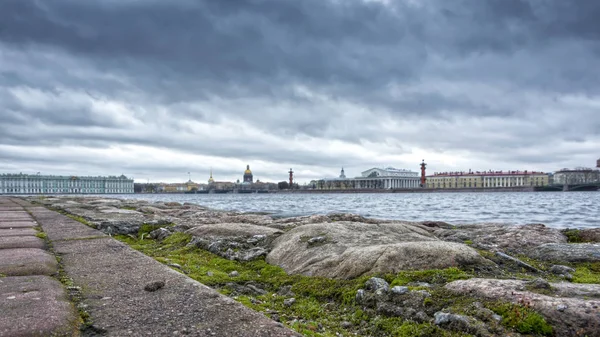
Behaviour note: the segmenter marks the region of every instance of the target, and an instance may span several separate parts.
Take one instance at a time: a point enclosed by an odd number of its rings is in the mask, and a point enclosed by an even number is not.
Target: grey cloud
[[[582,95],[597,100],[600,75],[600,24],[596,21],[600,7],[595,1],[469,0],[454,1],[428,0],[415,3],[399,0],[385,4],[373,1],[277,1],[273,0],[223,1],[72,1],[3,0],[0,21],[0,143],[16,146],[65,146],[75,144],[93,148],[133,144],[222,157],[263,160],[272,163],[293,163],[324,168],[368,166],[362,153],[326,154],[318,148],[301,148],[306,138],[327,144],[335,140],[380,156],[380,147],[399,155],[410,154],[417,148],[442,153],[464,150],[483,158],[550,165],[550,159],[534,153],[545,153],[548,144],[560,143],[576,152],[578,144],[598,141],[600,114],[593,114],[594,107],[561,102],[561,97]],[[197,134],[196,123],[217,127],[233,121],[271,136],[270,140],[234,138],[214,144],[215,134]],[[57,99],[41,106],[16,98],[14,89],[37,90]],[[100,109],[90,104],[104,101],[122,103],[129,115],[125,121],[116,109]],[[567,114],[574,116],[569,123],[553,123]],[[567,161],[568,154],[556,153],[556,162]],[[386,123],[398,123],[398,129],[386,128]],[[26,129],[35,130],[34,137],[27,135]],[[78,101],[64,95],[78,94]]]

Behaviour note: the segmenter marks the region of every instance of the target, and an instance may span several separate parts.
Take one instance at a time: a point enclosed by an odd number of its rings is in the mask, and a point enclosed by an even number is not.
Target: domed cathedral
[[[249,165],[247,165],[247,167],[244,173],[243,178],[243,183],[253,183],[253,176],[252,172],[249,167]]]
[[[214,182],[212,171],[212,167],[210,170],[210,178],[208,180],[208,184],[213,184]]]

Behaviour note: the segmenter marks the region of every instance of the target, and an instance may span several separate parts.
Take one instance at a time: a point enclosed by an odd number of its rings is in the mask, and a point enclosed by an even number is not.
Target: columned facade
[[[391,168],[373,168],[363,172],[360,177],[352,178],[346,178],[343,171],[339,178],[325,179],[313,182],[314,188],[321,189],[413,189],[420,188],[420,179],[418,173],[413,171]]]
[[[63,176],[51,176],[18,174],[2,174],[0,177],[0,194],[129,194],[134,193],[134,186],[133,179],[128,178],[123,175],[119,177],[114,176],[104,177]]]

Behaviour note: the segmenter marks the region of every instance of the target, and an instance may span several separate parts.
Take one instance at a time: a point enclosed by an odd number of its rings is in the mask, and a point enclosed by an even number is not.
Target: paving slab
[[[52,275],[58,273],[58,266],[55,256],[41,249],[31,248],[20,248],[16,249],[0,249],[0,274],[8,276],[48,275]]]
[[[6,204],[0,204],[0,212],[13,211],[19,211],[23,210],[23,207],[15,205],[16,206],[9,206]]]
[[[39,224],[43,223],[44,232],[45,232],[51,241],[58,241],[67,239],[71,240],[76,239],[82,239],[92,237],[109,236],[101,232],[63,215],[59,213],[42,209],[31,209],[32,214],[36,219]]]
[[[32,228],[37,226],[37,223],[33,221],[13,221],[11,222],[0,222],[0,229],[25,228]]]
[[[73,280],[74,284],[82,288],[83,302],[93,322],[92,330],[105,336],[143,336],[147,335],[160,336],[183,334],[194,336],[238,336],[243,337],[282,336],[301,336],[282,325],[254,311],[206,286],[107,236],[95,239],[67,238],[53,242],[54,251],[60,256],[65,273]],[[56,217],[49,217],[50,225],[36,217],[49,238],[52,231],[60,228]],[[145,286],[153,282],[164,282],[164,286],[155,291],[145,291]],[[76,226],[87,227],[79,222]],[[64,220],[69,219],[59,214]],[[99,231],[94,230],[98,236]]]
[[[4,337],[23,336],[73,336],[78,335],[78,316],[72,304],[68,301],[62,285],[53,278],[46,276],[21,276],[17,277],[6,277],[0,278],[0,336]]]
[[[10,237],[0,237],[0,249],[28,248],[32,248],[45,249],[46,247],[45,242],[41,239],[37,237],[33,236],[12,236]]]
[[[0,237],[23,236],[35,236],[38,232],[35,230],[31,228],[17,228],[15,229],[0,229]]]
[[[8,214],[8,212],[0,212],[0,222],[12,221],[27,220],[31,221],[34,219],[28,214]]]

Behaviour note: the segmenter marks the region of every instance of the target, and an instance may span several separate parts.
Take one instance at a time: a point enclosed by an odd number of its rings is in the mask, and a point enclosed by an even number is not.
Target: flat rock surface
[[[451,241],[463,243],[468,240],[472,242],[473,246],[489,250],[499,250],[506,253],[517,254],[522,254],[534,249],[539,245],[547,243],[567,243],[567,238],[558,229],[546,227],[544,224],[533,224],[518,226],[502,224],[477,224],[473,225],[461,225],[451,229],[443,228],[431,230],[435,236],[446,241]]]
[[[43,249],[45,248],[45,244],[43,240],[37,237],[33,236],[8,236],[6,237],[0,237],[0,249],[25,248],[34,248]]]
[[[270,236],[283,234],[283,231],[273,228],[245,223],[220,223],[216,224],[211,224],[196,226],[186,232],[194,236],[209,236],[232,237],[251,237],[255,235],[265,235]]]
[[[529,305],[541,314],[552,324],[556,336],[586,336],[591,337],[600,336],[600,298],[594,296],[600,292],[600,285],[592,284],[581,285],[564,283],[551,284],[552,288],[555,293],[551,296],[526,290],[526,281],[513,280],[481,279],[475,278],[474,279],[455,281],[444,286],[450,290],[458,293],[474,295],[492,300],[503,300],[518,304]]]
[[[0,278],[0,336],[12,337],[17,336],[73,336],[78,335],[79,321],[73,306],[67,299],[62,284],[49,276],[20,276],[18,277],[6,277]]]
[[[33,221],[9,221],[7,222],[0,222],[0,229],[24,228],[32,228],[38,225]]]
[[[544,244],[537,247],[528,254],[530,257],[541,260],[559,262],[595,262],[600,261],[600,244],[595,243],[564,243],[562,244]]]
[[[440,241],[423,229],[409,224],[395,223],[372,224],[341,221],[332,223],[310,224],[297,227],[276,238],[273,243],[274,249],[267,255],[267,262],[281,266],[289,273],[336,278],[353,278],[368,273],[393,273],[403,270],[441,268],[463,265],[487,265],[493,263],[483,258],[473,249],[464,244]]]
[[[58,269],[56,258],[54,256],[43,250],[34,248],[19,248],[15,249],[0,249],[0,273],[9,276],[43,275],[51,275],[57,273]]]
[[[162,336],[170,335],[215,336],[298,336],[294,332],[268,318],[217,292],[107,236],[99,238],[103,234],[80,223],[71,223],[69,218],[57,213],[34,210],[33,214],[49,237],[57,237],[53,244],[55,252],[61,256],[65,272],[73,280],[74,284],[82,288],[83,303],[93,322],[93,330],[105,336],[147,335]],[[144,291],[145,286],[153,282],[164,282],[164,286],[155,291]],[[69,241],[69,234],[71,230],[78,239]],[[78,236],[82,233],[86,233],[87,239]],[[69,230],[64,234],[66,222]]]
[[[18,228],[16,229],[0,229],[0,237],[23,236],[35,236],[38,232],[35,230],[31,228]]]

